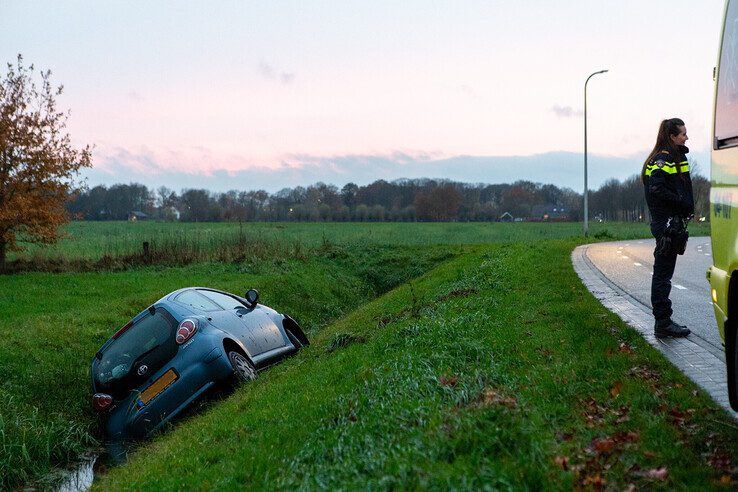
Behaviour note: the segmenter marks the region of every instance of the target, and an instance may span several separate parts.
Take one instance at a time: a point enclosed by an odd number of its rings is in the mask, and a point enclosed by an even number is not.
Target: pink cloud
[[[155,176],[173,172],[191,175],[212,176],[216,173],[226,173],[232,176],[243,171],[279,171],[296,170],[318,166],[324,168],[332,169],[341,175],[346,170],[339,163],[345,159],[346,155],[327,155],[289,154],[273,158],[258,159],[226,152],[220,152],[201,146],[190,146],[186,150],[156,149],[146,146],[127,148],[112,146],[102,146],[95,149],[93,163],[96,170],[108,174],[120,174],[125,171],[144,176]],[[396,151],[388,153],[381,153],[350,156],[356,162],[363,162],[368,166],[372,166],[378,158],[394,163],[399,166],[432,161],[446,156],[440,151]]]

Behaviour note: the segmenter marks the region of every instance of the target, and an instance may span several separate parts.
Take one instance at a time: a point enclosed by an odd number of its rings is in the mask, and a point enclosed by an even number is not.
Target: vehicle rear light
[[[128,323],[121,328],[114,334],[112,338],[116,339],[121,335],[133,325],[133,321],[129,321]]]
[[[93,406],[94,410],[98,412],[102,412],[106,410],[112,404],[113,400],[112,396],[102,393],[97,393],[93,395]]]
[[[189,319],[184,319],[180,324],[177,330],[176,339],[177,344],[183,344],[193,336],[197,330],[197,324],[195,320]]]

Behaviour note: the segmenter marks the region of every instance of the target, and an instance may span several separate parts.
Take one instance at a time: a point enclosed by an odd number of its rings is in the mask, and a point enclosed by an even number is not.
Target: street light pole
[[[603,70],[592,73],[586,80],[584,87],[584,236],[588,236],[588,193],[587,170],[587,85],[590,79],[595,75],[608,72],[608,70]]]

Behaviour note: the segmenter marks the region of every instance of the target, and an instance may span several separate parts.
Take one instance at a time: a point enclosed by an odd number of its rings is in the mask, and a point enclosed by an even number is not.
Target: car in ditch
[[[247,381],[255,379],[258,371],[296,352],[310,343],[306,335],[294,319],[259,303],[258,291],[250,289],[244,297],[209,288],[191,287],[175,291],[165,296],[140,313],[116,332],[93,357],[91,368],[93,409],[99,414],[104,432],[109,439],[141,438],[159,429],[218,383],[230,381]]]

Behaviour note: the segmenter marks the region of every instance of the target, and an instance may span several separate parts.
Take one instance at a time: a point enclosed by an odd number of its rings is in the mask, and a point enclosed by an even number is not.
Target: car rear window
[[[232,296],[218,292],[202,289],[197,291],[211,300],[215,302],[219,305],[225,310],[231,310],[237,308],[245,308],[244,304],[243,304]]]
[[[176,327],[176,322],[171,315],[162,309],[158,309],[152,314],[148,313],[122,334],[101,354],[101,358],[96,370],[96,378],[99,383],[107,386],[112,384],[117,380],[121,380],[129,373],[133,363],[142,356],[167,343],[172,336]]]

